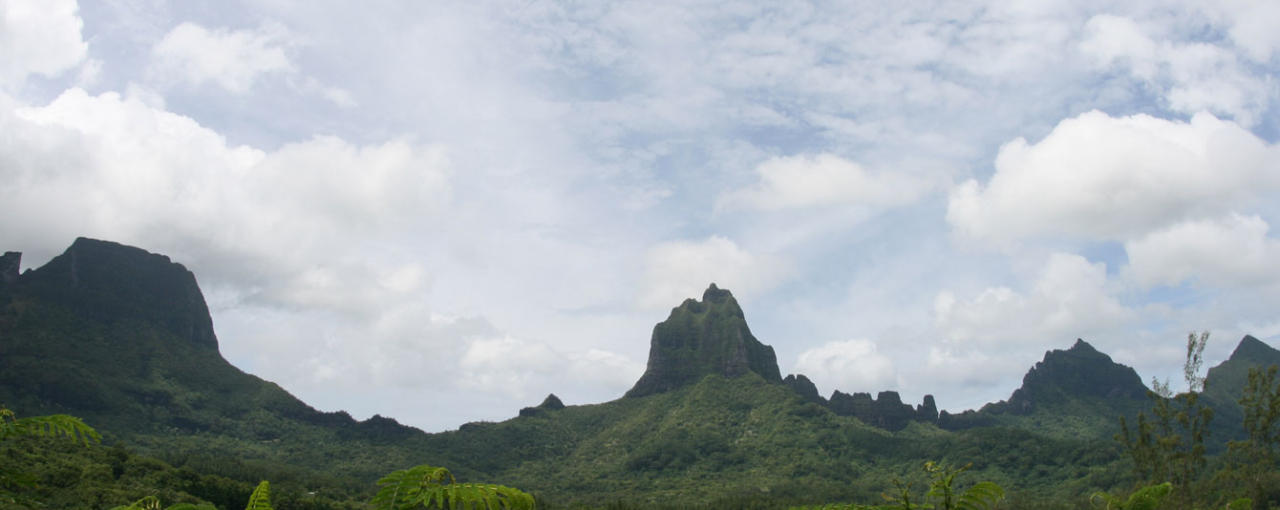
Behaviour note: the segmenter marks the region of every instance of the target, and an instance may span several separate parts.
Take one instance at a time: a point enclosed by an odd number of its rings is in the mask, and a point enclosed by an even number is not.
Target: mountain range
[[[10,251],[0,258],[0,402],[21,415],[64,413],[79,416],[117,442],[176,463],[221,458],[330,483],[369,483],[389,471],[425,463],[450,467],[458,476],[520,487],[555,501],[605,502],[623,498],[680,504],[738,497],[817,502],[873,497],[927,460],[974,463],[975,472],[1018,493],[1077,495],[1116,487],[1127,473],[1114,440],[1119,418],[1149,408],[1148,390],[1135,371],[1078,339],[1069,349],[1047,352],[1008,399],[961,413],[940,412],[932,395],[913,407],[892,392],[821,395],[804,374],[781,375],[773,349],[755,338],[734,295],[712,284],[700,299],[687,299],[653,329],[647,368],[633,388],[616,401],[567,407],[554,395],[500,423],[467,423],[457,430],[432,435],[379,415],[361,422],[344,413],[316,411],[275,384],[237,369],[221,356],[209,312],[193,273],[164,256],[111,242],[81,238],[42,267],[19,273],[21,254]],[[1239,436],[1242,415],[1237,401],[1249,368],[1280,363],[1280,351],[1246,335],[1229,360],[1209,370],[1205,398],[1216,409],[1214,444]]]

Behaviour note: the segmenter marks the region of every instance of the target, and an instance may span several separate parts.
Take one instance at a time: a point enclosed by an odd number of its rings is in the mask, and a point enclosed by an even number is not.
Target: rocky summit
[[[1100,352],[1087,342],[1078,339],[1071,349],[1047,351],[1043,361],[1037,363],[1024,377],[1022,387],[1015,391],[1008,402],[1012,412],[1025,413],[1038,404],[1049,403],[1063,393],[1075,397],[1095,397],[1109,399],[1145,399],[1147,390],[1140,377],[1133,368],[1116,363],[1107,355]]]
[[[13,284],[27,294],[52,301],[95,320],[110,322],[125,320],[138,320],[161,325],[171,333],[201,347],[217,350],[217,342],[210,314],[194,274],[180,264],[172,262],[167,256],[151,253],[142,249],[106,241],[78,237],[68,249],[38,269],[28,271],[13,279]],[[20,254],[15,253],[4,258],[18,261]]]
[[[717,374],[732,378],[752,372],[771,382],[782,382],[774,350],[756,339],[749,330],[742,310],[730,292],[719,288],[713,283],[704,293],[701,301],[688,299],[674,309],[666,320],[656,325],[653,331],[646,371],[626,396],[637,397],[669,391],[696,382],[706,375]]]

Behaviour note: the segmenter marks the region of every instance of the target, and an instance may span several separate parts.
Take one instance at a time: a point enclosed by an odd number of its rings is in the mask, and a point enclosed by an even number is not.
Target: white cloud
[[[711,282],[721,287],[732,290],[739,299],[768,291],[783,281],[792,271],[788,264],[772,256],[752,254],[725,237],[713,236],[701,242],[677,241],[662,243],[650,249],[645,256],[645,273],[637,303],[644,308],[660,309],[675,306],[688,298],[698,298]]]
[[[1231,25],[1228,31],[1233,42],[1254,62],[1266,64],[1280,48],[1280,31],[1276,31],[1274,21],[1280,18],[1280,4],[1267,0],[1228,0],[1207,4],[1215,8],[1223,10],[1231,21]]]
[[[1206,42],[1182,42],[1168,39],[1156,40],[1136,21],[1127,17],[1103,14],[1092,17],[1086,24],[1080,48],[1085,54],[1092,56],[1099,67],[1126,69],[1134,77],[1159,91],[1173,111],[1190,114],[1206,110],[1230,117],[1245,125],[1253,125],[1269,107],[1269,99],[1276,91],[1266,78],[1249,71],[1234,48]],[[1239,41],[1247,42],[1247,53],[1255,57],[1270,55],[1271,44],[1256,35],[1255,22],[1246,21],[1233,25],[1232,34],[1240,34]]]
[[[952,192],[946,220],[964,237],[1003,245],[1017,240],[1040,237],[1067,236],[1101,240],[1125,240],[1191,218],[1222,212],[1280,186],[1280,151],[1234,123],[1199,113],[1188,122],[1170,121],[1143,115],[1116,118],[1094,111],[1060,122],[1047,137],[1034,145],[1020,138],[1002,146],[995,162],[996,172],[985,187],[970,179]]]
[[[203,277],[252,289],[256,300],[281,306],[321,306],[348,311],[353,306],[370,310],[395,297],[368,283],[380,281],[380,254],[360,252],[400,228],[420,229],[449,205],[449,163],[442,148],[414,144],[401,139],[358,147],[336,137],[319,137],[266,152],[246,146],[229,146],[223,137],[192,120],[113,93],[92,96],[73,88],[45,107],[18,108],[13,119],[0,123],[12,162],[0,191],[5,215],[59,219],[38,224],[16,223],[3,229],[13,235],[36,235],[56,247],[81,234],[161,248],[198,266],[213,262]],[[263,282],[260,275],[278,271],[288,276]]]
[[[821,388],[841,391],[848,393],[857,391],[872,392],[895,387],[895,369],[890,358],[878,352],[877,344],[873,341],[865,339],[855,339],[828,342],[818,347],[804,351],[799,356],[794,370],[805,375]]]
[[[1069,254],[1054,254],[1049,258],[1028,292],[1019,292],[1007,287],[991,287],[968,299],[961,299],[946,291],[939,293],[935,301],[935,328],[942,337],[953,345],[974,348],[984,348],[1032,343],[1054,345],[1073,338],[1086,337],[1098,332],[1113,331],[1125,326],[1137,317],[1136,313],[1122,304],[1117,296],[1121,288],[1107,277],[1105,263],[1091,263],[1081,256]]]
[[[593,348],[582,352],[565,353],[544,342],[504,337],[476,339],[469,343],[459,363],[459,379],[461,387],[498,395],[510,395],[523,400],[553,392],[557,389],[586,384],[604,386],[619,394],[634,383],[643,372],[643,364],[607,350]]]
[[[210,81],[232,93],[241,94],[248,92],[262,76],[270,74],[293,74],[298,70],[286,51],[296,43],[288,32],[280,25],[267,25],[255,30],[232,30],[224,28],[210,30],[193,22],[185,22],[175,27],[151,48],[153,60],[151,74],[164,81],[176,81],[198,86]]]
[[[929,186],[925,183],[912,177],[886,172],[871,172],[856,163],[832,154],[825,153],[814,156],[778,157],[760,163],[756,168],[760,181],[756,186],[723,194],[717,205],[718,209],[743,207],[767,210],[824,206],[842,204],[862,205],[876,208],[908,204],[916,200]]]
[[[0,87],[15,87],[22,84],[30,74],[51,77],[77,66],[86,58],[89,45],[82,40],[81,31],[84,23],[78,14],[79,7],[75,0],[0,0]],[[94,74],[97,63],[85,73]]]
[[[1218,287],[1264,287],[1280,281],[1280,241],[1267,236],[1269,225],[1261,217],[1233,214],[1227,218],[1184,222],[1125,243],[1130,263],[1124,270],[1125,275],[1145,287],[1160,285],[1175,287],[1184,282],[1192,282],[1198,285]]]

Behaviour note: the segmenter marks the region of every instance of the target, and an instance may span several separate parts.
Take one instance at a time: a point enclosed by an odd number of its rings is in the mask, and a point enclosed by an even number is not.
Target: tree
[[[1248,439],[1241,441],[1231,441],[1228,446],[1235,465],[1228,474],[1246,484],[1258,509],[1268,508],[1270,496],[1268,489],[1275,486],[1280,479],[1277,475],[1280,459],[1280,385],[1277,381],[1277,366],[1273,365],[1267,369],[1251,368],[1240,402],[1244,412],[1244,426]]]
[[[1172,397],[1168,384],[1153,379],[1154,390],[1147,395],[1154,401],[1150,421],[1144,411],[1137,414],[1137,428],[1132,433],[1125,419],[1121,417],[1121,433],[1117,435],[1135,466],[1135,472],[1144,483],[1154,484],[1172,481],[1177,507],[1190,508],[1196,496],[1195,485],[1206,463],[1204,442],[1209,433],[1208,427],[1213,417],[1213,410],[1198,400],[1205,387],[1205,378],[1199,374],[1204,361],[1202,355],[1210,334],[1207,330],[1198,335],[1194,332],[1188,334],[1184,377],[1189,389],[1185,392]]]

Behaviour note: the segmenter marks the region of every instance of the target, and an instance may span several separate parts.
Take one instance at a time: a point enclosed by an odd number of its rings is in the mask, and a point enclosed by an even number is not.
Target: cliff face
[[[6,284],[14,282],[18,278],[21,258],[21,252],[5,252],[0,258],[0,284]]]
[[[1083,340],[1079,340],[1068,350],[1055,350],[1046,352],[1044,359],[1036,364],[1024,377],[1022,387],[1015,391],[1008,402],[1011,412],[1027,413],[1037,404],[1051,404],[1063,394],[1074,397],[1095,397],[1109,399],[1146,399],[1147,388],[1133,368],[1116,363],[1107,355],[1100,352]]]
[[[29,294],[53,301],[92,319],[107,322],[123,320],[137,320],[160,325],[170,332],[201,347],[216,350],[218,346],[210,314],[194,275],[180,264],[172,262],[168,257],[112,242],[78,238],[66,251],[38,269],[18,276],[15,283]]]
[[[1147,388],[1133,368],[1115,362],[1107,355],[1098,351],[1085,341],[1078,339],[1070,349],[1048,351],[1041,362],[1037,362],[1025,375],[1021,387],[1015,390],[1008,400],[984,405],[981,410],[952,414],[944,411],[939,415],[938,426],[945,429],[956,430],[991,425],[993,416],[1001,414],[1028,415],[1041,408],[1049,408],[1081,399],[1102,399],[1103,405],[1097,410],[1110,416],[1147,402]]]
[[[1244,439],[1243,429],[1244,409],[1239,402],[1244,393],[1251,370],[1265,370],[1274,365],[1280,365],[1280,351],[1250,335],[1245,335],[1228,359],[1207,371],[1203,401],[1214,408],[1215,414],[1210,426],[1214,439],[1222,440]]]
[[[768,381],[782,383],[775,354],[772,348],[759,342],[750,332],[741,309],[731,293],[712,284],[705,292],[701,301],[689,299],[673,310],[667,320],[656,325],[652,334],[649,357],[645,373],[626,395],[636,397],[669,391],[697,381],[708,374],[719,374],[731,378],[754,372]]]
[[[828,407],[836,414],[855,417],[868,424],[893,431],[902,430],[913,420],[928,423],[936,423],[938,419],[938,412],[934,398],[930,395],[925,396],[921,405],[914,408],[902,402],[900,395],[893,391],[881,391],[874,400],[869,393],[846,394],[836,390],[829,401]]]

